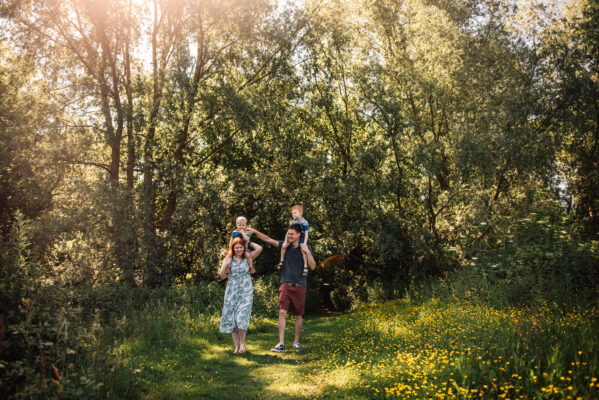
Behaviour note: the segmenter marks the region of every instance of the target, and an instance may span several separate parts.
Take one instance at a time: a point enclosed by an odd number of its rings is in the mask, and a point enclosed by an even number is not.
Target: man
[[[286,238],[289,244],[283,260],[281,285],[279,289],[279,314],[278,323],[279,343],[270,351],[277,352],[285,352],[284,339],[287,313],[292,309],[295,317],[295,338],[293,346],[294,350],[299,351],[300,347],[299,340],[303,321],[303,317],[305,306],[305,300],[307,285],[307,277],[302,275],[304,263],[302,254],[306,254],[308,265],[312,271],[316,268],[316,263],[309,247],[304,243],[300,244],[300,237],[302,233],[302,229],[300,225],[296,224],[291,224],[288,228]],[[264,242],[280,248],[284,241],[279,241],[272,239],[266,235],[251,228],[247,228],[247,231],[254,234]]]

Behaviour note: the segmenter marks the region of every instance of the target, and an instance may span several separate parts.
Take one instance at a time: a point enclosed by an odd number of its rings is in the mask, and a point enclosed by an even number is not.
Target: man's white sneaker
[[[275,347],[270,350],[273,352],[278,352],[280,353],[285,352],[285,347],[283,343],[280,343],[275,346]]]
[[[294,343],[293,345],[293,349],[296,351],[300,351],[300,344],[298,343]]]

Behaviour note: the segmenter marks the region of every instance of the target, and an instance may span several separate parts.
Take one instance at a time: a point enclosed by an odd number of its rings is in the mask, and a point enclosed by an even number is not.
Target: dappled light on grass
[[[294,382],[276,381],[276,380],[271,383],[265,387],[265,395],[268,396],[288,398],[288,397],[305,398],[308,396],[315,396],[317,393],[317,388],[311,385],[307,382]]]
[[[404,399],[555,398],[589,399],[598,397],[597,381],[598,361],[596,334],[599,330],[599,311],[596,306],[587,308],[550,305],[497,308],[472,302],[442,301],[434,299],[417,303],[401,300],[366,306],[339,316],[306,317],[302,338],[303,352],[271,353],[270,349],[276,341],[276,320],[258,316],[248,332],[248,353],[234,356],[230,335],[217,333],[218,317],[178,313],[180,321],[171,340],[139,328],[150,323],[142,318],[129,318],[118,347],[112,350],[124,375],[112,374],[114,393],[134,382],[144,396],[154,399],[205,398],[277,399],[282,398],[323,399],[357,399],[390,398]],[[150,324],[155,327],[172,327],[172,319],[177,313],[164,310]],[[288,323],[287,344],[292,338],[293,324]]]
[[[217,360],[223,357],[223,353],[224,354],[232,353],[233,350],[232,345],[226,344],[228,345],[211,345],[206,348],[206,351],[202,352],[202,358],[206,360]]]

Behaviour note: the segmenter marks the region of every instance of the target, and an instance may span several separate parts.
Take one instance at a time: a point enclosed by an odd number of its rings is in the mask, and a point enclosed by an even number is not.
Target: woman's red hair
[[[243,258],[245,258],[245,243],[243,239],[238,237],[234,239],[233,240],[226,254],[227,256],[232,255],[233,255],[233,249],[236,244],[240,244],[244,247],[244,251],[242,257]]]

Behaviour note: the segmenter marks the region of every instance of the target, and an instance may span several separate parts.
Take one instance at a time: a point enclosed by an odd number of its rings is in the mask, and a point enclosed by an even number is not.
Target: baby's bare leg
[[[305,252],[303,250],[302,252],[303,262],[304,264],[303,269],[302,276],[308,276],[308,269],[307,256]]]
[[[289,244],[285,238],[285,240],[281,247],[281,255],[279,264],[277,265],[277,269],[279,269],[279,271],[282,267],[286,251],[287,248]]]
[[[247,251],[246,249],[245,253],[245,257],[247,260],[249,267],[250,274],[254,272],[253,262],[253,258],[252,260],[251,254],[248,249]]]

